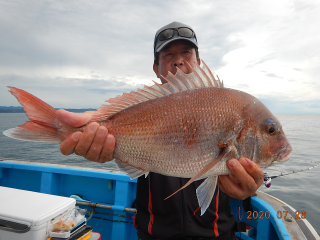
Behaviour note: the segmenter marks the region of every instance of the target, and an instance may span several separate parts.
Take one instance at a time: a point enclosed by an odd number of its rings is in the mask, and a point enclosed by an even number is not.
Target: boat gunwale
[[[4,158],[0,158],[0,167],[5,168],[11,168],[27,170],[39,171],[48,172],[50,167],[50,172],[56,173],[63,174],[77,175],[91,177],[93,173],[95,178],[100,178],[104,179],[117,180],[131,182],[137,182],[137,178],[132,180],[122,172],[118,170],[110,168],[101,168],[86,167],[78,166],[63,164],[59,164],[39,162],[33,161],[13,159]]]

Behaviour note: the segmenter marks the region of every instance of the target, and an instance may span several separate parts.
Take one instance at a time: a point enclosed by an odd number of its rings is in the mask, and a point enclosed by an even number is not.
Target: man
[[[234,239],[232,231],[235,230],[235,220],[230,210],[229,202],[230,196],[240,199],[244,199],[254,194],[263,181],[263,172],[257,165],[248,159],[241,158],[228,160],[227,164],[233,174],[220,176],[218,180],[218,187],[208,209],[204,215],[200,216],[199,206],[196,198],[195,189],[201,184],[203,180],[196,181],[164,202],[167,196],[184,185],[189,179],[169,177],[154,173],[150,173],[147,178],[141,177],[138,180],[136,205],[138,212],[136,216],[136,223],[139,239]],[[158,78],[164,83],[161,75],[166,76],[170,70],[174,74],[177,66],[187,74],[186,61],[192,64],[195,62],[200,63],[196,36],[191,27],[181,23],[173,22],[157,31],[154,43],[154,60],[153,69]],[[91,161],[104,162],[112,160],[115,143],[114,137],[108,133],[107,129],[97,123],[91,123],[83,133],[75,133],[67,138],[60,146],[61,152],[66,155],[73,153],[80,155]],[[90,119],[92,112],[80,114],[69,113],[63,110],[58,110],[58,118],[70,126],[77,127],[84,125]]]

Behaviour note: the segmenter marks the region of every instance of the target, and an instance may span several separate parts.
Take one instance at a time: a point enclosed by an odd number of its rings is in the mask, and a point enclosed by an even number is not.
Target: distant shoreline
[[[0,106],[0,113],[25,113],[24,109],[21,107],[15,107],[11,106],[9,107],[4,106]],[[77,112],[79,113],[87,111],[96,111],[96,109],[90,108],[87,108],[83,109],[64,109],[71,112]],[[61,108],[56,108],[59,109]]]

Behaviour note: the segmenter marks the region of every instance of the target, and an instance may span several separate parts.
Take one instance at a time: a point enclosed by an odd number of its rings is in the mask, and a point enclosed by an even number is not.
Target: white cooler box
[[[49,233],[51,220],[63,213],[65,213],[75,207],[76,199],[46,194],[10,188],[0,186],[0,240],[45,240],[49,237]]]

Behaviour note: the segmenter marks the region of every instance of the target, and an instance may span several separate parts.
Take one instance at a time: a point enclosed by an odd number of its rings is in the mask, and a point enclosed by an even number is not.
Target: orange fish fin
[[[9,129],[3,132],[3,134],[9,137],[16,139],[30,141],[48,142],[55,143],[61,143],[61,139],[57,137],[57,129],[42,125],[29,121],[22,125],[15,128]]]
[[[203,68],[204,72],[205,72],[212,82],[213,86],[217,87],[221,87],[222,89],[223,85],[223,83],[221,86],[221,82],[218,82],[214,76],[211,71],[207,66],[203,60],[201,60],[202,64],[203,64]]]
[[[118,168],[125,173],[126,173],[126,175],[130,177],[131,180],[139,177],[143,175],[145,175],[146,178],[149,172],[142,169],[137,168],[118,159],[115,159],[115,162]]]
[[[211,202],[216,188],[218,176],[210,176],[196,189],[196,193],[199,205],[201,208],[201,216],[205,213]]]
[[[222,79],[222,82],[217,74],[218,81],[221,86],[224,86],[223,81]]]
[[[26,114],[31,121],[26,123],[23,125],[13,129],[10,129],[4,132],[5,135],[12,138],[30,141],[36,141],[47,142],[60,143],[61,141],[57,134],[57,130],[56,111],[58,111],[43,101],[29,93],[23,90],[13,87],[8,87],[10,92],[14,95],[23,107],[26,112]]]
[[[31,121],[37,123],[42,124],[46,126],[55,127],[56,125],[55,120],[56,122],[56,109],[52,107],[48,104],[31,94],[23,90],[13,87],[8,87],[10,92],[14,95],[22,106],[26,113],[26,114]]]
[[[154,89],[160,92],[165,96],[172,94],[172,92],[171,92],[161,84],[157,83],[158,82],[153,81],[155,84],[151,87]]]
[[[191,89],[195,89],[196,87],[196,86],[193,82],[188,76],[187,74],[186,74],[181,70],[177,67],[177,71],[175,75],[182,83],[183,81],[183,83],[187,88],[191,90]]]
[[[203,175],[211,169],[223,159],[230,151],[228,151],[223,154],[219,155],[216,159],[213,160],[208,164],[194,176],[183,186],[175,192],[166,198],[165,199],[165,200],[169,198],[181,190],[185,188],[189,185],[196,180],[197,180],[201,179]]]
[[[103,121],[107,120],[109,118],[118,112],[119,112],[134,105],[154,99],[165,96],[166,95],[157,88],[156,88],[145,86],[143,89],[139,89],[135,92],[133,91],[128,94],[127,93],[120,96],[120,95],[114,98],[112,98],[106,101],[110,104],[108,105],[106,104],[97,109],[97,110],[90,121],[90,122]]]
[[[187,61],[186,64],[188,66],[188,70],[189,70],[188,76],[193,83],[195,84],[196,88],[204,88],[206,87],[205,84],[195,69],[196,68],[193,68]],[[196,63],[195,65],[197,65]]]
[[[201,176],[194,181],[196,181],[200,180],[205,179],[208,177],[206,176]]]
[[[173,84],[181,91],[185,91],[189,89],[186,84],[175,75],[174,75],[170,72],[168,72],[168,74],[166,78]],[[177,69],[179,69],[178,67]]]
[[[204,86],[209,87],[214,87],[213,83],[210,78],[205,72],[198,64],[194,64],[194,69],[196,73],[197,73],[199,77],[202,81],[204,85]]]
[[[219,87],[223,87],[223,85],[218,82],[209,71],[203,61],[203,69],[196,63],[192,66],[187,62],[186,64],[189,74],[185,74],[179,68],[174,76],[170,71],[166,77],[161,76],[161,78],[168,82],[162,85],[156,83],[152,86],[144,86],[144,88],[133,91],[128,94],[124,94],[110,99],[105,102],[110,104],[105,104],[100,107],[93,116],[90,122],[101,121],[107,120],[112,116],[117,113],[134,105],[144,102],[170,95],[198,88]]]
[[[167,95],[163,93],[161,93],[163,92],[156,89],[158,88],[153,88],[146,85],[144,86],[144,90],[158,97],[162,97]]]

